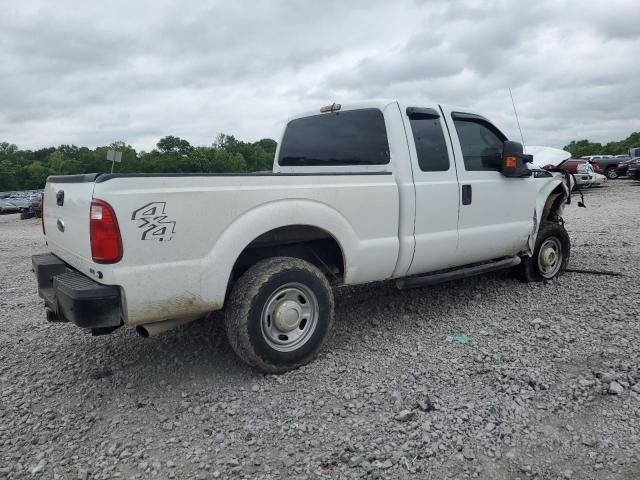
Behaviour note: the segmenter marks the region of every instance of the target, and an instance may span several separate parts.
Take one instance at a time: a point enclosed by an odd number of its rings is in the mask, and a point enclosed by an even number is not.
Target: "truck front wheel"
[[[334,299],[329,283],[321,271],[313,265],[305,261],[289,257],[275,257],[258,262],[247,270],[238,280],[234,286],[227,302],[225,320],[227,336],[234,351],[246,363],[266,373],[281,373],[298,367],[309,362],[316,356],[332,326],[334,315]]]
[[[553,222],[546,222],[541,225],[536,240],[536,245],[532,256],[523,258],[521,264],[515,268],[515,272],[518,279],[524,282],[530,282],[550,280],[563,274],[567,267],[570,255],[570,239],[563,225]]]

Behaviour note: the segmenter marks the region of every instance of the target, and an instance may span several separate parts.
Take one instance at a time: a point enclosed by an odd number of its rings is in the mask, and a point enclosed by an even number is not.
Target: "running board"
[[[517,266],[521,263],[520,257],[512,257],[497,261],[459,269],[442,273],[438,273],[416,277],[409,277],[397,280],[395,285],[400,289],[405,289],[429,285],[433,285],[459,279]]]

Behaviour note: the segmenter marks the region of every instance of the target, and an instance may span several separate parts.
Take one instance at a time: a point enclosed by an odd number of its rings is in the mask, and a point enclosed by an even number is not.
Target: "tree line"
[[[628,154],[630,148],[640,147],[640,132],[632,132],[626,139],[618,141],[614,141],[604,144],[596,142],[591,142],[587,139],[576,141],[572,141],[563,148],[571,153],[573,158],[579,158],[583,156],[594,155],[609,155]]]
[[[106,160],[107,150],[114,149],[122,152],[122,162],[115,164],[114,172],[127,173],[157,173],[176,172],[183,173],[206,172],[250,172],[271,170],[277,144],[274,140],[266,138],[255,142],[246,142],[238,140],[232,135],[220,134],[211,146],[194,147],[187,140],[173,136],[164,136],[150,152],[143,151],[137,152],[133,147],[122,142],[115,142],[110,145],[98,147],[94,149],[72,145],[63,145],[35,150],[21,150],[14,144],[0,141],[0,191],[43,189],[48,175],[63,175],[109,171],[112,163]]]
[[[243,142],[230,135],[220,134],[211,146],[194,147],[187,140],[173,136],[164,136],[150,152],[136,150],[122,141],[93,149],[71,145],[63,145],[35,150],[22,150],[12,143],[0,142],[0,191],[42,189],[49,175],[62,175],[108,171],[111,165],[106,159],[107,150],[114,149],[122,152],[122,162],[115,165],[115,172],[132,173],[159,173],[176,172],[181,173],[204,172],[250,172],[271,170],[277,144],[274,140],[266,138],[255,142]],[[625,139],[604,144],[586,140],[572,141],[564,147],[575,158],[587,155],[610,154],[624,154],[634,147],[640,147],[640,132],[634,132]]]

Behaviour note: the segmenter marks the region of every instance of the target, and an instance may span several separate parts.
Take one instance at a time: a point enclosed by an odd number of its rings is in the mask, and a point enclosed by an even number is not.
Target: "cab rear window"
[[[381,165],[389,163],[390,157],[386,129],[382,112],[377,109],[361,109],[339,112],[329,113],[292,120],[287,126],[280,149],[278,160],[279,166],[319,166],[350,165]]]

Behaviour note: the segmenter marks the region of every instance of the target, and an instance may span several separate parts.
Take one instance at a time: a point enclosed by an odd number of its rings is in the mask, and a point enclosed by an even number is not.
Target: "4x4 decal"
[[[138,228],[142,231],[141,240],[150,240],[169,241],[174,237],[176,221],[168,220],[166,213],[166,202],[152,202],[139,208],[132,213],[131,220],[139,222]]]

